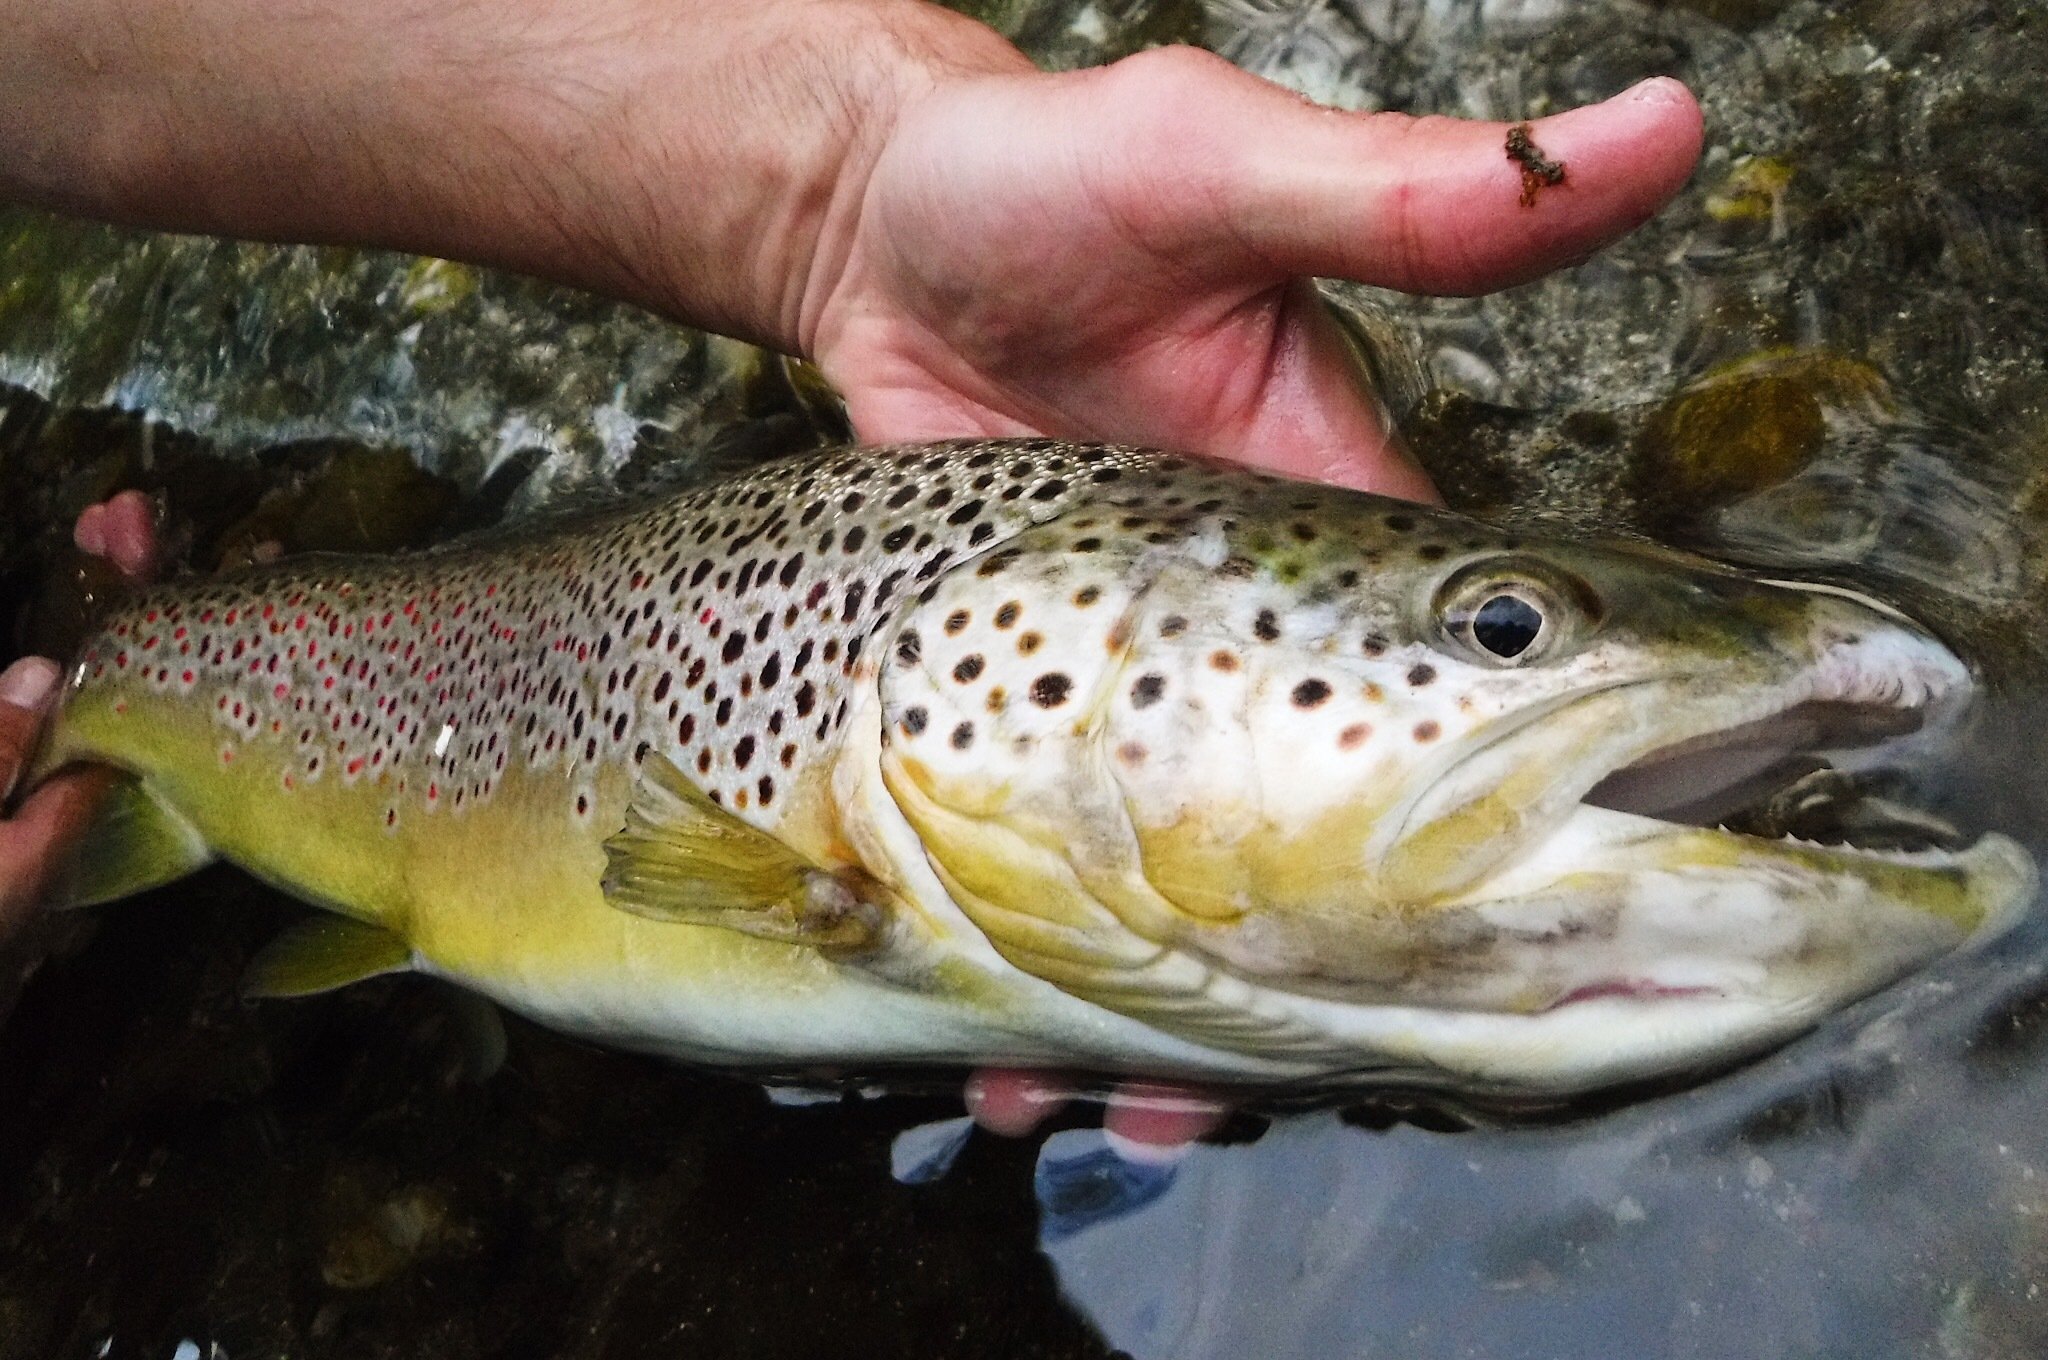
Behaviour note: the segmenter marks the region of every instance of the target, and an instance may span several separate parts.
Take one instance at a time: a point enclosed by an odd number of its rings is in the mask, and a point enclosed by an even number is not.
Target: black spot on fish
[[[1131,700],[1134,708],[1142,709],[1152,706],[1162,697],[1165,685],[1165,677],[1157,673],[1147,673],[1138,677],[1131,688]]]
[[[984,659],[978,654],[970,654],[959,661],[953,669],[953,679],[962,684],[970,683],[980,676],[984,668]]]
[[[1040,707],[1051,708],[1064,704],[1070,696],[1072,685],[1071,679],[1063,673],[1050,672],[1037,677],[1032,683],[1029,691],[1032,701]]]
[[[1331,687],[1321,679],[1312,678],[1301,682],[1294,687],[1291,697],[1294,705],[1305,709],[1317,707],[1330,697]]]
[[[1275,612],[1271,609],[1261,609],[1257,615],[1254,624],[1254,634],[1260,640],[1269,642],[1279,639],[1280,629]]]
[[[1417,664],[1407,672],[1406,679],[1409,685],[1415,687],[1422,687],[1432,683],[1436,676],[1435,668],[1427,664]]]
[[[973,722],[961,721],[951,733],[950,743],[954,749],[965,750],[972,744],[974,733]]]

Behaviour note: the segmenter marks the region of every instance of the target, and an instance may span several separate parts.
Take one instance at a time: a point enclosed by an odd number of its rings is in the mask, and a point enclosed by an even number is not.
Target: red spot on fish
[[[274,697],[278,699],[282,699],[286,697],[289,691],[288,685],[283,682],[279,682],[274,686],[273,691]]]
[[[362,757],[356,757],[347,762],[346,773],[352,776],[360,773],[365,763]]]
[[[182,682],[187,685],[194,684],[196,677],[194,671],[187,669],[181,672]]]

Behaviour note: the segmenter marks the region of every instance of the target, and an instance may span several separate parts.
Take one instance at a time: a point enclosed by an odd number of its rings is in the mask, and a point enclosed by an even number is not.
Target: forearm
[[[989,29],[914,0],[528,0],[467,4],[404,0],[0,0],[0,197],[138,225],[268,239],[370,243],[499,265],[627,297],[724,332],[796,349],[806,284],[829,260],[897,108],[954,73],[1026,68],[1025,60]]]

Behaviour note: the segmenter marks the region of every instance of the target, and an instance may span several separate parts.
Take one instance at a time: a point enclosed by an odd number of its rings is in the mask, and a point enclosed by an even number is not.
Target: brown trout
[[[547,1024],[624,1046],[728,1065],[1039,1064],[1227,1082],[1396,1080],[1500,1091],[1564,1093],[1751,1053],[2017,914],[2035,883],[2028,855],[1997,835],[1955,852],[1812,844],[1711,826],[1790,753],[1871,741],[1959,709],[1971,680],[1953,654],[1898,614],[1835,589],[1762,582],[1670,553],[1524,537],[1445,512],[1132,450],[1028,440],[836,451],[772,465],[635,509],[394,559],[319,557],[144,592],[110,619],[76,664],[42,767],[97,761],[131,773],[88,844],[76,897],[104,901],[222,857],[334,914],[286,934],[254,967],[256,991],[295,995],[402,968],[448,977]]]

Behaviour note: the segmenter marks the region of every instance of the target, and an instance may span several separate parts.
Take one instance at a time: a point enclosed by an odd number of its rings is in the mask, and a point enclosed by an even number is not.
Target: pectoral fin
[[[669,922],[723,927],[774,941],[840,951],[863,950],[878,942],[882,924],[879,910],[863,895],[857,875],[818,868],[773,837],[750,826],[712,802],[663,756],[651,755],[644,761],[623,829],[604,843],[608,862],[602,888],[610,904],[634,914]]]
[[[400,936],[380,927],[340,916],[320,915],[295,924],[261,950],[251,963],[243,980],[244,993],[250,997],[277,998],[309,996],[373,977],[411,968],[412,949]]]
[[[153,796],[137,777],[108,775],[108,786],[51,892],[52,905],[61,908],[87,907],[130,896],[178,879],[212,861],[212,852],[195,828]]]

